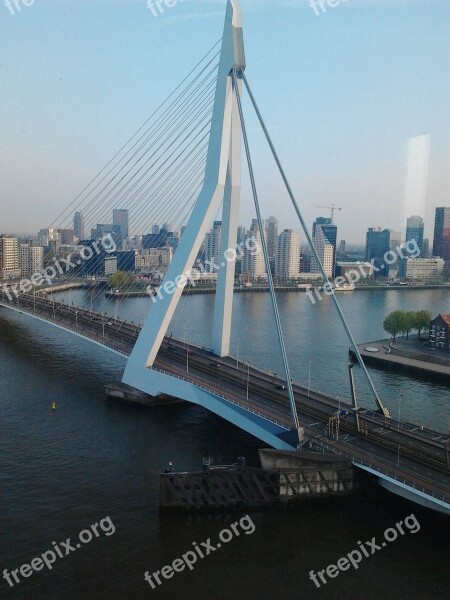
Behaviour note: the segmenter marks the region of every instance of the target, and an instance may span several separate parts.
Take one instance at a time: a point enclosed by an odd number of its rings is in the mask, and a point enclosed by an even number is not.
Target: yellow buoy
[[[56,411],[56,402],[53,402],[52,405],[52,411]]]

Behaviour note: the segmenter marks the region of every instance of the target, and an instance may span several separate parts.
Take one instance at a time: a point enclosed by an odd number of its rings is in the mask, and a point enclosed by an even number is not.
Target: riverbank
[[[450,289],[450,285],[443,284],[441,285],[412,285],[404,286],[362,285],[356,286],[352,289],[338,290],[339,294],[344,293],[350,293],[354,291],[409,291],[441,289]],[[105,295],[106,299],[117,298],[138,298],[148,296],[157,295],[157,288],[153,288],[150,293],[145,286],[140,290],[108,291]],[[186,286],[183,291],[183,295],[216,294],[216,286]],[[305,293],[316,289],[322,292],[323,286],[308,287],[302,285],[301,287],[295,286],[275,286],[276,292],[290,292]],[[266,293],[270,291],[268,285],[254,285],[250,286],[235,286],[234,293]]]
[[[450,381],[450,355],[445,352],[433,351],[425,345],[425,340],[398,338],[395,343],[390,339],[380,340],[374,342],[370,342],[358,345],[358,348],[365,363],[392,371],[396,371],[400,370],[410,375],[415,375],[420,374],[421,376],[448,381]]]

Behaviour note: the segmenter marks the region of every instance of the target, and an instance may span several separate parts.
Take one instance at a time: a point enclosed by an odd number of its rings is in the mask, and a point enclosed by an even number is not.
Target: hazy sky
[[[242,0],[248,76],[309,225],[317,215],[328,212],[310,206],[336,204],[344,209],[336,218],[340,238],[361,242],[368,226],[402,228],[405,214],[421,209],[431,236],[435,206],[450,206],[450,169],[449,0],[346,0],[317,17],[306,0]],[[38,0],[13,16],[0,0],[0,166],[0,232],[29,233],[48,226],[161,102],[222,34],[226,0],[182,0],[155,18],[144,0]],[[296,227],[282,187],[246,101],[249,132],[265,216],[278,215],[283,226]],[[244,184],[241,222],[247,225],[254,214],[248,184]]]

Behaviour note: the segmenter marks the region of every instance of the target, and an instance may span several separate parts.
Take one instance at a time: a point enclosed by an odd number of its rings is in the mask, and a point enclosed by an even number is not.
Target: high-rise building
[[[122,248],[122,236],[121,232],[120,225],[106,224],[97,224],[96,228],[91,230],[91,240],[98,240],[110,235],[116,245],[116,249],[120,251]]]
[[[239,226],[237,230],[237,244],[238,246],[242,245],[245,241],[246,237],[246,228],[243,226]]]
[[[73,245],[74,241],[74,230],[72,229],[59,229],[57,230],[61,237],[61,244],[64,245]]]
[[[320,259],[325,268],[326,273],[328,277],[333,277],[335,274],[337,235],[337,226],[332,223],[332,218],[318,217],[313,225],[313,241]],[[311,265],[311,272],[320,272],[320,269],[314,256],[313,255]]]
[[[124,272],[128,272],[133,273],[136,271],[136,258],[137,252],[133,250],[127,251],[120,251],[116,253],[117,263],[117,270]]]
[[[160,228],[158,224],[154,224],[151,229],[151,234],[154,235],[158,235],[160,232]]]
[[[219,257],[221,247],[222,225],[222,221],[215,221],[212,228],[209,233],[206,234],[205,243],[205,271],[209,273],[215,273],[222,262]]]
[[[49,248],[51,247],[51,252],[58,252],[61,242],[62,237],[58,230],[50,228],[51,229],[41,229],[38,234],[38,239],[39,245]]]
[[[158,271],[161,273],[165,273],[173,258],[173,249],[169,246],[162,248],[152,248],[154,249],[143,250],[141,254],[137,255],[136,260],[136,267],[144,273],[150,273],[153,271]]]
[[[275,273],[277,276],[289,279],[298,279],[300,276],[300,262],[301,250],[300,235],[299,233],[289,229],[285,229],[278,237],[275,265]]]
[[[398,260],[392,260],[393,253],[398,256],[398,249],[401,243],[401,233],[386,229],[382,230],[379,228],[369,228],[366,237],[366,261],[372,262],[375,267],[375,277],[396,278],[398,270]]]
[[[401,246],[401,233],[390,230],[390,243],[389,272],[389,278],[396,278],[398,275],[400,254],[399,253]],[[393,256],[397,257],[395,261],[393,261]]]
[[[443,258],[445,262],[450,261],[450,207],[440,207],[436,209],[434,236],[433,249],[433,256]]]
[[[314,245],[316,249],[318,256],[328,278],[329,277],[333,277],[335,265],[334,258],[334,248],[323,232],[322,228],[316,228],[316,234],[313,239]],[[311,254],[311,273],[319,273],[322,272],[315,256]]]
[[[142,236],[142,249],[146,250],[151,249],[162,248],[167,245],[168,237],[168,233],[165,229],[161,229],[158,233],[153,233]]]
[[[407,218],[406,239],[406,243],[411,242],[415,242],[420,250],[420,256],[424,255],[423,254],[424,228],[424,221],[422,217],[415,215]]]
[[[246,233],[241,264],[241,274],[249,281],[251,281],[267,277],[263,251],[261,233],[259,228],[257,219],[253,219],[250,229]],[[263,223],[263,231],[265,236],[265,229]]]
[[[167,243],[173,250],[174,252],[177,248],[180,240],[180,235],[176,232],[168,232],[167,239]]]
[[[435,257],[436,258],[407,258],[400,260],[399,276],[406,279],[422,281],[434,281],[442,278],[445,264],[443,259]]]
[[[311,263],[312,253],[309,244],[307,245],[302,247],[301,252],[301,272],[304,273],[310,273],[311,271]]]
[[[103,261],[104,269],[103,275],[108,276],[112,275],[118,271],[118,260],[116,256],[106,256]]]
[[[275,257],[277,252],[278,238],[278,222],[276,218],[272,216],[268,218],[265,224],[266,237],[267,243],[267,249],[269,258]]]
[[[84,240],[85,234],[85,226],[84,217],[82,213],[80,212],[76,212],[74,216],[74,226],[73,228],[75,237],[79,240]]]
[[[337,228],[332,222],[331,218],[318,217],[313,225],[313,242],[322,264],[328,277],[333,277],[335,273],[336,254],[337,234]],[[311,272],[320,273],[320,267],[314,255],[311,258]]]
[[[339,250],[337,254],[338,254],[340,258],[344,258],[346,255],[346,240],[341,240]]]
[[[106,274],[110,274],[117,270],[117,257],[112,255],[111,248],[106,249],[105,244],[99,244],[94,240],[83,240],[83,244],[84,248],[89,249],[89,253],[90,257],[77,262],[73,270],[74,273],[81,276],[102,276]],[[115,260],[111,260],[113,257]]]
[[[430,244],[429,239],[425,238],[423,241],[423,246],[422,257],[425,258],[430,258]]]
[[[113,209],[113,225],[119,227],[122,240],[128,239],[129,235],[129,210],[125,209]]]
[[[244,248],[244,252],[241,263],[241,273],[248,281],[252,281],[267,277],[262,246],[262,240],[260,231],[256,224],[256,229],[253,228],[254,222],[252,228],[247,232],[246,241]]]
[[[20,277],[21,273],[19,266],[18,247],[18,242],[17,238],[11,236],[3,235],[0,238],[0,278],[5,279]]]
[[[22,277],[28,277],[43,270],[44,263],[43,265],[44,256],[43,247],[39,246],[36,242],[31,241],[26,243],[21,243],[19,246],[19,267]]]

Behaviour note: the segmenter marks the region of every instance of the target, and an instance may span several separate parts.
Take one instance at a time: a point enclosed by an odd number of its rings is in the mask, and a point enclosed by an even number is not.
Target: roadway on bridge
[[[356,462],[360,462],[448,502],[450,498],[447,437],[441,434],[409,424],[386,419],[377,412],[364,409],[360,411],[360,433],[356,428],[353,410],[351,405],[294,383],[294,391],[301,421],[308,436],[314,436],[326,447],[342,453]],[[166,337],[153,368],[192,383],[281,425],[287,429],[291,428],[292,420],[286,392],[281,378],[230,357],[218,359],[209,350]],[[2,299],[5,306],[36,316],[89,339],[125,356],[129,356],[140,331],[140,325],[120,320],[108,315],[80,308],[37,296],[22,295],[12,304]],[[347,414],[336,417],[343,408]]]
[[[400,429],[372,411],[365,410],[361,417],[367,433],[360,434],[356,430],[350,405],[342,402],[339,407],[349,412],[348,416],[340,418],[340,438],[330,440],[327,433],[329,419],[336,416],[340,401],[312,391],[308,397],[308,390],[294,383],[294,391],[300,418],[308,435],[324,437],[328,444],[335,444],[357,458],[373,456],[372,465],[393,469],[393,475],[404,473],[415,479],[421,479],[443,497],[450,492],[448,472],[445,468],[445,447],[441,436],[434,434],[436,439],[430,439],[431,431],[413,432],[414,427]],[[240,371],[232,358],[219,359],[206,350],[190,346],[186,349],[182,342],[171,340],[170,347],[166,339],[154,368],[188,380],[225,397],[230,397],[271,420],[278,422],[289,428],[293,425],[286,392],[276,388],[282,385],[282,381],[268,373],[240,363]],[[249,390],[247,402],[247,380]],[[398,449],[400,444],[400,457]]]

